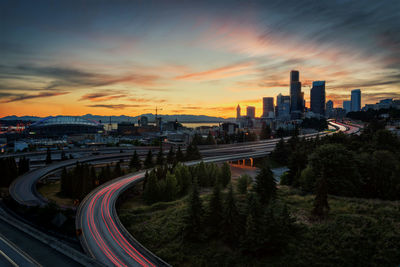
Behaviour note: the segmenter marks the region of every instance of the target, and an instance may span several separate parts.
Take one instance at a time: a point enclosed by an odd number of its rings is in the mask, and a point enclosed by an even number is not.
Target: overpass
[[[168,264],[163,261],[149,251],[133,238],[119,221],[115,208],[115,204],[120,194],[128,188],[144,179],[144,171],[139,173],[131,174],[115,179],[104,184],[93,190],[82,202],[78,209],[76,220],[76,226],[81,232],[80,241],[85,251],[94,258],[108,265],[127,266],[167,266]],[[270,153],[274,148],[279,139],[272,139],[245,143],[219,146],[202,151],[203,159],[204,162],[220,162],[262,157]],[[45,167],[28,173],[15,180],[10,187],[10,194],[18,203],[29,206],[46,204],[46,200],[37,193],[35,183],[45,175],[58,169],[73,165],[77,159],[52,164]],[[95,162],[100,160],[121,158],[131,156],[131,153],[117,153],[119,154],[100,155],[78,160],[81,162]],[[338,130],[346,132],[350,129],[345,126],[334,123],[332,123]],[[313,134],[305,135],[306,138],[312,138],[318,135],[326,135],[332,133],[325,133],[321,134]],[[196,164],[201,160],[184,163],[189,165]]]

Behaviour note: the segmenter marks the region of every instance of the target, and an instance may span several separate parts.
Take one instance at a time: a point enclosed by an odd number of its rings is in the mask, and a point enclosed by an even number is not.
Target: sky
[[[332,99],[337,107],[350,98],[350,90],[359,88],[362,92],[362,104],[373,103],[385,98],[400,98],[400,0],[373,0],[353,1],[347,0],[313,1],[309,0],[261,1],[133,1],[126,0],[36,1],[0,0],[0,117],[11,115],[32,115],[36,116],[93,114],[100,115],[125,115],[134,116],[146,113],[155,113],[156,106],[161,114],[186,114],[234,117],[238,103],[244,109],[249,105],[256,106],[256,115],[262,114],[262,97],[275,97],[279,94],[289,95],[289,74],[291,70],[298,70],[307,102],[312,81],[325,79],[327,100]]]

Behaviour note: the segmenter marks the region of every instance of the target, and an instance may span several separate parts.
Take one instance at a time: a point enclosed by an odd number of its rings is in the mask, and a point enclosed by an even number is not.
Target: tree
[[[162,146],[160,146],[159,151],[156,158],[156,164],[160,166],[163,165],[164,161],[163,151]]]
[[[158,201],[159,195],[159,191],[156,174],[155,173],[154,171],[151,171],[148,176],[147,181],[145,185],[145,188],[143,193],[143,197],[146,202],[146,203],[151,204],[157,201]]]
[[[273,176],[273,174],[271,170],[268,166],[263,166],[255,179],[254,191],[256,192],[262,204],[268,204],[271,199],[275,198],[276,192],[276,182]]]
[[[231,244],[237,241],[238,237],[238,233],[240,233],[240,215],[237,209],[235,195],[234,197],[232,184],[229,185],[229,190],[224,202],[223,209],[222,228],[223,236],[224,240]]]
[[[224,162],[221,168],[220,174],[219,181],[221,184],[221,186],[225,188],[230,182],[231,180],[231,173],[229,164],[226,162]]]
[[[181,196],[186,195],[189,189],[190,185],[192,181],[192,177],[188,167],[185,165],[178,163],[175,168],[174,171],[175,176],[177,181],[178,191],[178,195]]]
[[[184,155],[182,151],[181,152],[181,147],[179,146],[177,151],[176,154],[176,161],[179,162],[183,162],[184,160]]]
[[[216,143],[216,142],[212,134],[210,133],[212,132],[209,132],[205,142],[207,145],[215,145]]]
[[[283,138],[281,138],[275,147],[271,154],[271,158],[276,162],[283,165],[284,164],[288,163],[287,162],[289,151],[287,148]]]
[[[268,125],[264,122],[262,125],[262,129],[260,135],[260,139],[270,139],[271,137],[271,131],[272,133],[270,126]]]
[[[165,186],[164,195],[166,201],[170,201],[175,199],[177,197],[178,193],[178,189],[176,176],[175,175],[168,172],[166,176],[165,182]]]
[[[193,181],[192,190],[188,199],[186,215],[184,219],[184,225],[185,223],[184,231],[184,235],[186,239],[198,239],[202,229],[203,219],[204,213],[202,201],[201,201],[197,187],[197,181]]]
[[[51,164],[52,162],[51,153],[50,148],[47,148],[46,163],[47,164]]]
[[[258,251],[262,245],[261,244],[260,240],[262,240],[261,232],[261,224],[262,210],[258,199],[253,193],[249,193],[247,199],[247,212],[245,228],[245,233],[242,238],[241,243],[242,248],[246,251],[253,252]]]
[[[113,178],[120,177],[123,175],[123,172],[120,165],[120,162],[117,162],[116,166],[114,168]]]
[[[29,171],[30,169],[29,162],[29,158],[26,158],[24,155],[23,157],[19,159],[18,164],[18,175],[21,175]]]
[[[220,187],[218,183],[217,182],[215,186],[214,186],[212,195],[209,204],[207,218],[207,224],[209,228],[210,235],[213,236],[217,236],[220,232],[220,228],[222,220],[222,207],[221,194]]]
[[[133,155],[131,159],[130,160],[129,166],[130,168],[131,169],[135,171],[139,171],[141,168],[141,162],[136,150],[135,150]]]
[[[323,173],[320,178],[319,178],[317,182],[316,195],[314,202],[314,206],[312,212],[313,215],[322,218],[327,214],[330,208],[328,202],[327,198],[328,192],[326,179],[325,178]]]
[[[237,190],[239,194],[246,194],[247,192],[248,187],[251,183],[252,182],[252,178],[249,175],[245,174],[239,177],[237,181]]]
[[[319,178],[324,178],[327,184],[328,194],[333,194],[345,196],[356,196],[361,186],[360,183],[359,173],[356,167],[357,165],[353,153],[348,150],[341,144],[327,144],[319,146],[309,157],[308,166],[311,169],[309,173],[315,176],[305,179],[308,181],[312,181],[315,189]]]
[[[149,149],[145,159],[144,164],[145,168],[148,169],[152,167],[153,167],[153,157],[151,149]]]
[[[169,164],[173,164],[175,161],[175,153],[173,147],[174,146],[171,146],[167,156],[167,163]]]
[[[200,159],[201,157],[200,153],[197,146],[195,142],[193,142],[189,144],[186,150],[186,154],[185,159],[188,161]]]

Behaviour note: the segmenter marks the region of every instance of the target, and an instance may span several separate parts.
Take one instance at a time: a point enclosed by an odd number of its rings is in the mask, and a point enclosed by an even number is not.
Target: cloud
[[[10,66],[0,65],[0,71],[3,77],[8,78],[11,74],[14,78],[28,76],[43,77],[52,79],[43,90],[53,90],[61,88],[74,88],[79,89],[83,87],[97,87],[118,84],[124,84],[142,86],[151,86],[158,85],[159,76],[155,75],[136,73],[129,73],[114,75],[99,73],[89,72],[78,69],[68,67],[48,66],[24,65]]]
[[[18,95],[11,94],[6,95],[10,98],[2,101],[2,103],[7,103],[21,101],[31,99],[40,98],[44,98],[63,95],[70,93],[68,92],[40,92],[42,93],[34,94],[16,94]]]
[[[85,100],[89,100],[93,102],[98,102],[110,100],[115,99],[123,98],[127,96],[126,94],[112,95],[114,94],[106,93],[89,93],[91,94],[86,94],[84,95],[79,99],[80,101]]]
[[[232,64],[225,66],[204,71],[191,73],[175,77],[176,80],[194,80],[198,81],[201,80],[208,80],[221,79],[231,77],[240,76],[246,74],[252,73],[255,71],[249,68],[255,65],[251,62],[238,63]]]
[[[85,105],[88,107],[100,108],[115,109],[135,108],[147,107],[146,106],[148,105],[136,105],[118,104],[95,104],[93,105]]]

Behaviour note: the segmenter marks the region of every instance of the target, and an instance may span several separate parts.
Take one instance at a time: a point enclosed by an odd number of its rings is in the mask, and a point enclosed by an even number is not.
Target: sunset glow
[[[234,117],[236,105],[255,105],[257,115],[261,115],[262,97],[289,93],[289,71],[298,69],[308,105],[311,81],[325,80],[327,97],[340,107],[342,100],[350,98],[350,89],[361,88],[363,93],[363,105],[388,97],[400,97],[400,41],[398,31],[400,27],[399,2],[382,5],[371,0],[362,3],[349,1],[327,2],[311,5],[286,0],[284,4],[272,1],[238,2],[234,4],[200,1],[196,4],[177,1],[116,1],[104,2],[82,1],[80,5],[63,1],[56,4],[52,1],[5,1],[1,2],[0,83],[0,116],[29,114],[34,116],[95,114],[102,115],[139,115],[145,113],[155,113],[156,105],[165,114],[186,114]]]

